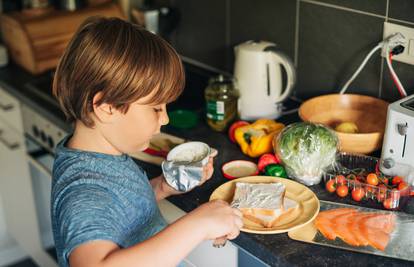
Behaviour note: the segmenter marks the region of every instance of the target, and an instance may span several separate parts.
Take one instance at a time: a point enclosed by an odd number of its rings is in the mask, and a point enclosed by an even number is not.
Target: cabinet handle
[[[13,104],[6,104],[0,103],[0,109],[4,111],[9,111],[13,109],[14,108]]]
[[[5,137],[4,139],[3,132],[5,131],[0,129],[0,142],[4,144],[7,148],[11,150],[15,150],[19,148],[20,146],[18,142],[9,142]]]

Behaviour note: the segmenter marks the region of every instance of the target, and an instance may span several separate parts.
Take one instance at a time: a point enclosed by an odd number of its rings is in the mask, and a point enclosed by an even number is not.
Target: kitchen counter
[[[241,233],[239,237],[231,242],[271,266],[393,266],[412,266],[414,263],[395,259],[353,252],[294,241],[288,238],[287,234],[264,235]],[[208,200],[211,193],[219,186],[227,181],[221,174],[221,165],[225,162],[236,159],[250,159],[241,153],[236,144],[231,143],[226,134],[212,131],[203,121],[196,128],[189,130],[180,130],[165,126],[162,131],[190,140],[202,141],[217,149],[219,153],[215,160],[215,171],[213,177],[202,186],[184,195],[170,197],[168,200],[184,211],[189,212]],[[70,131],[71,127],[65,120],[63,114],[58,108],[29,90],[25,84],[36,78],[13,64],[0,69],[0,79],[6,90],[18,98],[21,102],[34,108],[43,115],[66,131]],[[321,200],[339,201],[335,196],[327,193],[321,185],[310,187]],[[159,167],[148,163],[138,162],[147,172],[150,178],[162,173]],[[297,113],[284,116],[278,120],[287,124],[299,120]],[[403,211],[414,214],[414,205],[412,201]],[[352,201],[343,200],[341,202],[348,203]],[[199,109],[200,114],[203,109]]]

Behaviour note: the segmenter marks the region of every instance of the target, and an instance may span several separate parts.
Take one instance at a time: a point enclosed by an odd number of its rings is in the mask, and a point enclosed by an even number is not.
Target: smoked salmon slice
[[[353,212],[350,213],[348,213],[336,216],[337,217],[333,218],[332,222],[334,226],[334,230],[337,236],[338,237],[348,244],[354,246],[359,246],[359,242],[357,238],[355,236],[353,231],[350,231],[349,225],[353,225],[352,224],[356,217],[360,215]]]
[[[331,221],[336,217],[340,215],[351,213],[355,213],[356,211],[355,209],[349,208],[341,208],[339,209],[334,209],[320,212],[317,217],[315,221],[315,225],[317,229],[321,232],[324,237],[331,240],[334,240],[337,236],[335,229],[335,225]]]
[[[359,227],[361,235],[363,235],[368,241],[371,246],[377,249],[384,251],[389,242],[390,238],[390,234],[394,230],[395,224],[395,215],[391,214],[380,214],[380,216],[374,216],[367,218],[363,221],[361,223]]]
[[[315,221],[315,225],[325,238],[332,240],[338,237],[351,246],[365,246],[369,245],[380,250],[385,250],[390,240],[390,235],[395,228],[396,218],[395,214],[388,214],[373,212],[358,212],[357,210],[350,208],[339,208],[320,212]]]
[[[366,219],[373,216],[377,216],[378,215],[367,213],[362,213],[357,216],[356,215],[355,219],[350,221],[348,225],[348,229],[353,233],[358,242],[359,246],[365,246],[369,245],[369,242],[367,238],[361,233],[360,228],[360,224]]]

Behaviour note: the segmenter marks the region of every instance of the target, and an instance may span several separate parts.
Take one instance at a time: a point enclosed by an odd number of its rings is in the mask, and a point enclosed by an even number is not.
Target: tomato
[[[378,193],[377,191],[376,197],[379,202],[383,202],[387,195],[386,192],[387,194],[387,187],[383,184],[381,184],[378,188]]]
[[[398,184],[398,188],[396,188],[400,191],[400,195],[403,196],[407,196],[409,193],[409,187],[408,189],[409,185],[405,182],[403,181]]]
[[[356,180],[357,178],[358,177],[354,174],[348,174],[346,178],[349,180]]]
[[[369,198],[373,196],[374,195],[375,195],[376,190],[373,186],[367,185],[365,187],[366,194],[367,192],[367,197],[369,197]]]
[[[370,173],[368,174],[366,179],[368,184],[376,186],[377,184],[378,186],[379,180],[376,174],[374,173]]]
[[[341,185],[337,187],[336,192],[338,196],[343,197],[347,196],[349,191],[348,186],[344,185]]]
[[[280,164],[280,160],[273,154],[267,153],[261,156],[258,162],[258,168],[260,172],[263,172],[266,166],[270,164]]]
[[[352,191],[352,197],[354,200],[359,202],[360,201],[364,198],[365,194],[365,190],[363,188],[359,187],[360,188],[354,188]]]
[[[398,176],[394,176],[392,179],[392,183],[393,185],[397,185],[403,181],[402,177]]]
[[[380,184],[382,185],[378,185],[380,186],[378,187],[380,192],[385,193],[386,193],[387,189],[387,186],[383,184]]]
[[[346,183],[346,179],[344,175],[338,175],[334,178],[336,179],[336,183],[339,185],[342,185]]]
[[[334,179],[329,180],[326,184],[326,190],[331,193],[335,192],[336,190],[336,184]]]
[[[357,175],[359,176],[356,176],[356,180],[361,182],[365,182],[365,178],[361,175]]]
[[[384,208],[389,209],[395,208],[393,206],[393,202],[391,198],[388,198],[384,200],[383,204]]]
[[[237,143],[236,142],[234,134],[236,129],[243,126],[248,125],[249,125],[249,123],[245,121],[235,121],[230,127],[228,131],[228,135],[230,139],[233,143]]]

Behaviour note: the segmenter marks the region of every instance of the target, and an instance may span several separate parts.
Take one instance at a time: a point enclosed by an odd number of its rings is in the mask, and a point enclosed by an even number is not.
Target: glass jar
[[[235,118],[237,114],[237,105],[238,93],[235,88],[232,80],[223,76],[224,75],[219,75],[219,76],[211,78],[207,87],[205,90],[206,110],[207,123],[213,130],[220,131],[224,131],[227,127]]]

